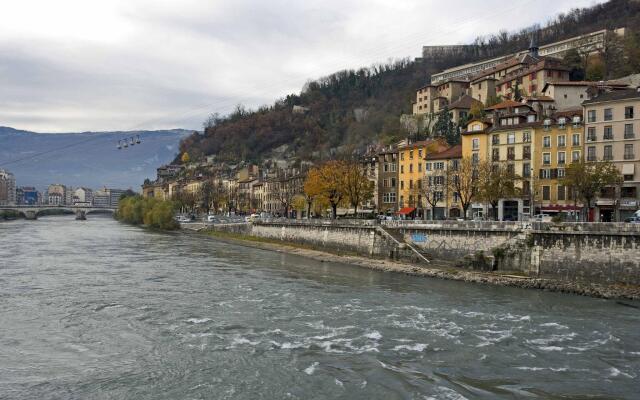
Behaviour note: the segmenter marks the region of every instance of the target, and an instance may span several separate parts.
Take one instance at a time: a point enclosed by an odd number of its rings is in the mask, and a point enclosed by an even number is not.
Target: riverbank
[[[200,232],[222,241],[260,249],[296,255],[311,258],[323,262],[341,263],[384,272],[399,273],[412,276],[461,281],[466,282],[558,292],[598,298],[640,300],[640,287],[631,285],[608,285],[537,278],[492,272],[469,271],[452,267],[432,265],[428,266],[421,266],[395,261],[373,258],[369,258],[343,252],[337,253],[318,250],[308,245],[287,242],[235,233],[208,230]]]

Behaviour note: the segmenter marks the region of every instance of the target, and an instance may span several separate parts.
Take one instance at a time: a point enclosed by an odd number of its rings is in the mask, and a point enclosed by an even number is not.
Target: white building
[[[16,184],[14,175],[8,171],[0,168],[0,205],[14,205],[16,202]]]
[[[91,203],[93,200],[93,191],[90,189],[82,187],[78,187],[73,193],[73,204],[80,203]]]

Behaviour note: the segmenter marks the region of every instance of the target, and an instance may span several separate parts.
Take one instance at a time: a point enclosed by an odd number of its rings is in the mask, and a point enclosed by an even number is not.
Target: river
[[[640,311],[638,304],[511,288],[486,286],[391,274],[223,243],[201,235],[182,233],[156,233],[118,223],[109,218],[90,215],[88,221],[76,221],[70,216],[41,218],[37,221],[0,222],[0,399],[467,399],[560,398],[637,399],[640,392]]]

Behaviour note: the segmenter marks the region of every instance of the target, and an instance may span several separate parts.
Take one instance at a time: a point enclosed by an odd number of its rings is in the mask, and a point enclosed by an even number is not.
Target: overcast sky
[[[449,0],[307,0],[303,1],[141,0],[10,0],[0,2],[0,125],[45,132],[179,128],[200,129],[202,122],[210,112],[228,113],[239,102],[251,108],[267,104],[289,93],[297,93],[307,80],[320,77],[342,69],[359,67],[398,58],[420,56],[422,45],[467,43],[479,35],[491,34],[503,29],[512,31],[536,23],[543,23],[557,13],[575,7],[593,5],[595,0],[521,0],[510,2],[502,0],[469,1]]]

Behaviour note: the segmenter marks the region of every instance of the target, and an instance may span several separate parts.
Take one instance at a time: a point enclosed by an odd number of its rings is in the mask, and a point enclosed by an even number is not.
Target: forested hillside
[[[357,70],[342,71],[309,83],[301,92],[276,101],[272,106],[249,112],[240,106],[230,115],[223,117],[213,115],[206,123],[204,135],[193,134],[181,142],[181,151],[189,153],[192,159],[215,153],[221,160],[236,161],[240,160],[257,161],[269,157],[272,149],[288,144],[287,154],[302,159],[315,159],[329,156],[331,149],[344,145],[359,147],[376,142],[391,142],[406,135],[399,121],[400,115],[411,113],[411,103],[415,96],[415,90],[427,83],[431,74],[456,65],[511,53],[528,47],[531,32],[535,32],[540,45],[545,44],[601,29],[627,28],[626,39],[610,42],[600,64],[593,66],[589,77],[596,79],[611,79],[640,71],[640,2],[636,0],[613,0],[606,3],[559,15],[543,27],[533,26],[517,32],[501,32],[489,37],[480,37],[463,52],[413,61],[407,59]],[[306,112],[292,113],[293,106],[306,107]],[[580,67],[581,60],[570,59],[569,63],[574,67]]]

